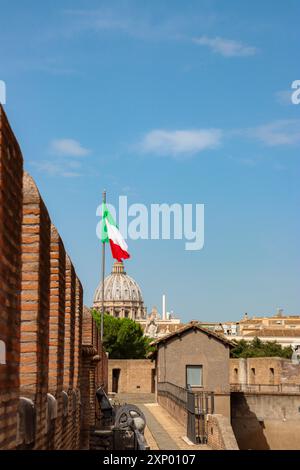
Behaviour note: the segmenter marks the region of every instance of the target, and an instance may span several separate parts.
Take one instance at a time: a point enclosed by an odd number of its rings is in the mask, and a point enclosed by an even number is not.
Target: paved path
[[[145,432],[145,437],[152,451],[153,450],[157,449],[166,450],[211,450],[207,445],[196,445],[186,442],[183,438],[186,434],[186,428],[182,425],[155,401],[155,394],[141,394],[117,394],[114,401],[121,403],[127,403],[136,404],[141,410],[145,414],[147,425]]]
[[[151,408],[144,404],[139,404],[139,408],[141,409],[144,414],[146,418],[147,426],[153,438],[156,443],[158,448],[164,450],[178,450],[179,448],[177,444],[151,411]]]

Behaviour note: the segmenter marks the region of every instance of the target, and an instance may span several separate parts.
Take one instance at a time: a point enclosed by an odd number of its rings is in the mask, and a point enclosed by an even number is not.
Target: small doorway
[[[112,372],[112,392],[117,393],[118,393],[119,380],[120,374],[120,369],[113,369]]]
[[[155,393],[155,381],[156,371],[155,369],[151,369],[151,393]]]

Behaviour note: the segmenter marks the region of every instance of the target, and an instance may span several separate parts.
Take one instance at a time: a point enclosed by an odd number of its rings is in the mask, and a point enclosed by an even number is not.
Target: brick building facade
[[[155,359],[156,364],[157,390],[161,384],[170,384],[185,389],[190,386],[194,391],[202,390],[214,393],[215,412],[230,418],[230,395],[229,372],[229,354],[232,343],[223,336],[201,327],[198,322],[191,322],[175,332],[150,343],[157,346],[157,350],[151,354]],[[158,403],[162,399],[158,395]],[[196,383],[191,383],[194,379]]]
[[[109,359],[108,364],[108,391],[116,393],[155,393],[155,379],[156,371],[154,362],[147,359]]]
[[[89,444],[86,431],[95,425],[95,390],[100,385],[107,387],[107,358],[101,347],[94,322],[89,312],[83,313],[83,295],[82,286],[57,230],[53,224],[35,183],[31,176],[23,171],[23,158],[18,144],[2,107],[0,107],[0,449],[30,448],[35,449],[71,449],[88,448]]]
[[[232,390],[250,387],[254,390],[259,387],[265,391],[287,390],[292,390],[292,387],[300,391],[300,364],[295,364],[289,359],[278,357],[256,357],[252,358],[230,358],[230,381]]]

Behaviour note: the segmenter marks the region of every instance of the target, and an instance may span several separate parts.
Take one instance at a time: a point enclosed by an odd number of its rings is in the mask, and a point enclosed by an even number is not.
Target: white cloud
[[[35,162],[37,161],[31,162],[32,166],[36,168],[37,171],[44,174],[44,175],[51,176],[72,177],[76,177],[80,176],[80,173],[73,170],[74,165],[70,165],[66,164],[51,162],[53,161],[43,160],[44,161]]]
[[[254,46],[249,46],[237,41],[220,37],[210,38],[206,36],[202,36],[193,40],[196,44],[209,47],[213,52],[221,54],[225,57],[246,56],[251,56],[257,54],[257,50]]]
[[[286,120],[279,120],[251,129],[245,131],[248,136],[252,137],[257,139],[263,143],[268,146],[289,145],[296,145],[300,144],[300,119],[288,119]]]
[[[202,8],[200,13],[195,12],[191,15],[174,15],[169,11],[166,13],[158,16],[144,9],[140,11],[136,9],[133,10],[127,2],[120,4],[116,7],[111,1],[108,6],[100,6],[99,8],[73,9],[65,9],[63,12],[66,20],[62,34],[67,35],[68,37],[86,32],[90,32],[94,34],[105,34],[109,33],[126,35],[126,36],[142,40],[156,41],[161,40],[187,41],[191,42],[191,31],[199,31],[199,28],[207,29],[213,27],[218,21],[218,15],[209,9]]]
[[[50,144],[50,150],[53,155],[60,156],[64,156],[79,157],[88,155],[91,151],[83,146],[77,141],[73,139],[59,139],[53,140]]]
[[[207,129],[185,130],[180,130],[170,131],[157,129],[147,133],[137,147],[144,153],[149,153],[160,156],[184,157],[193,155],[202,151],[209,149],[213,149],[217,147],[221,144],[222,132],[220,129]]]
[[[64,13],[69,19],[68,29],[70,34],[75,34],[87,31],[95,33],[118,33],[126,35],[130,37],[141,39],[175,39],[182,34],[178,33],[182,22],[182,18],[170,18],[158,21],[147,15],[141,15],[137,13],[133,14],[126,8],[116,10],[115,8],[85,9],[77,9],[65,10]]]

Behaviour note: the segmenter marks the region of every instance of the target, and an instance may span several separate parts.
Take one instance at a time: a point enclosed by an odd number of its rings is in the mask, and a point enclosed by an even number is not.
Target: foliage
[[[109,358],[114,359],[141,359],[146,358],[147,354],[154,349],[150,344],[153,339],[143,336],[143,330],[140,324],[128,318],[117,318],[108,314],[104,314],[103,344],[105,349],[109,354]],[[96,322],[98,329],[100,329],[101,316],[98,310],[94,309],[91,312]]]
[[[235,347],[231,351],[231,357],[236,358],[259,357],[275,357],[291,358],[293,351],[291,346],[282,347],[280,344],[275,341],[271,341],[263,342],[256,336],[251,342],[248,342],[243,339],[239,341],[234,341]]]

